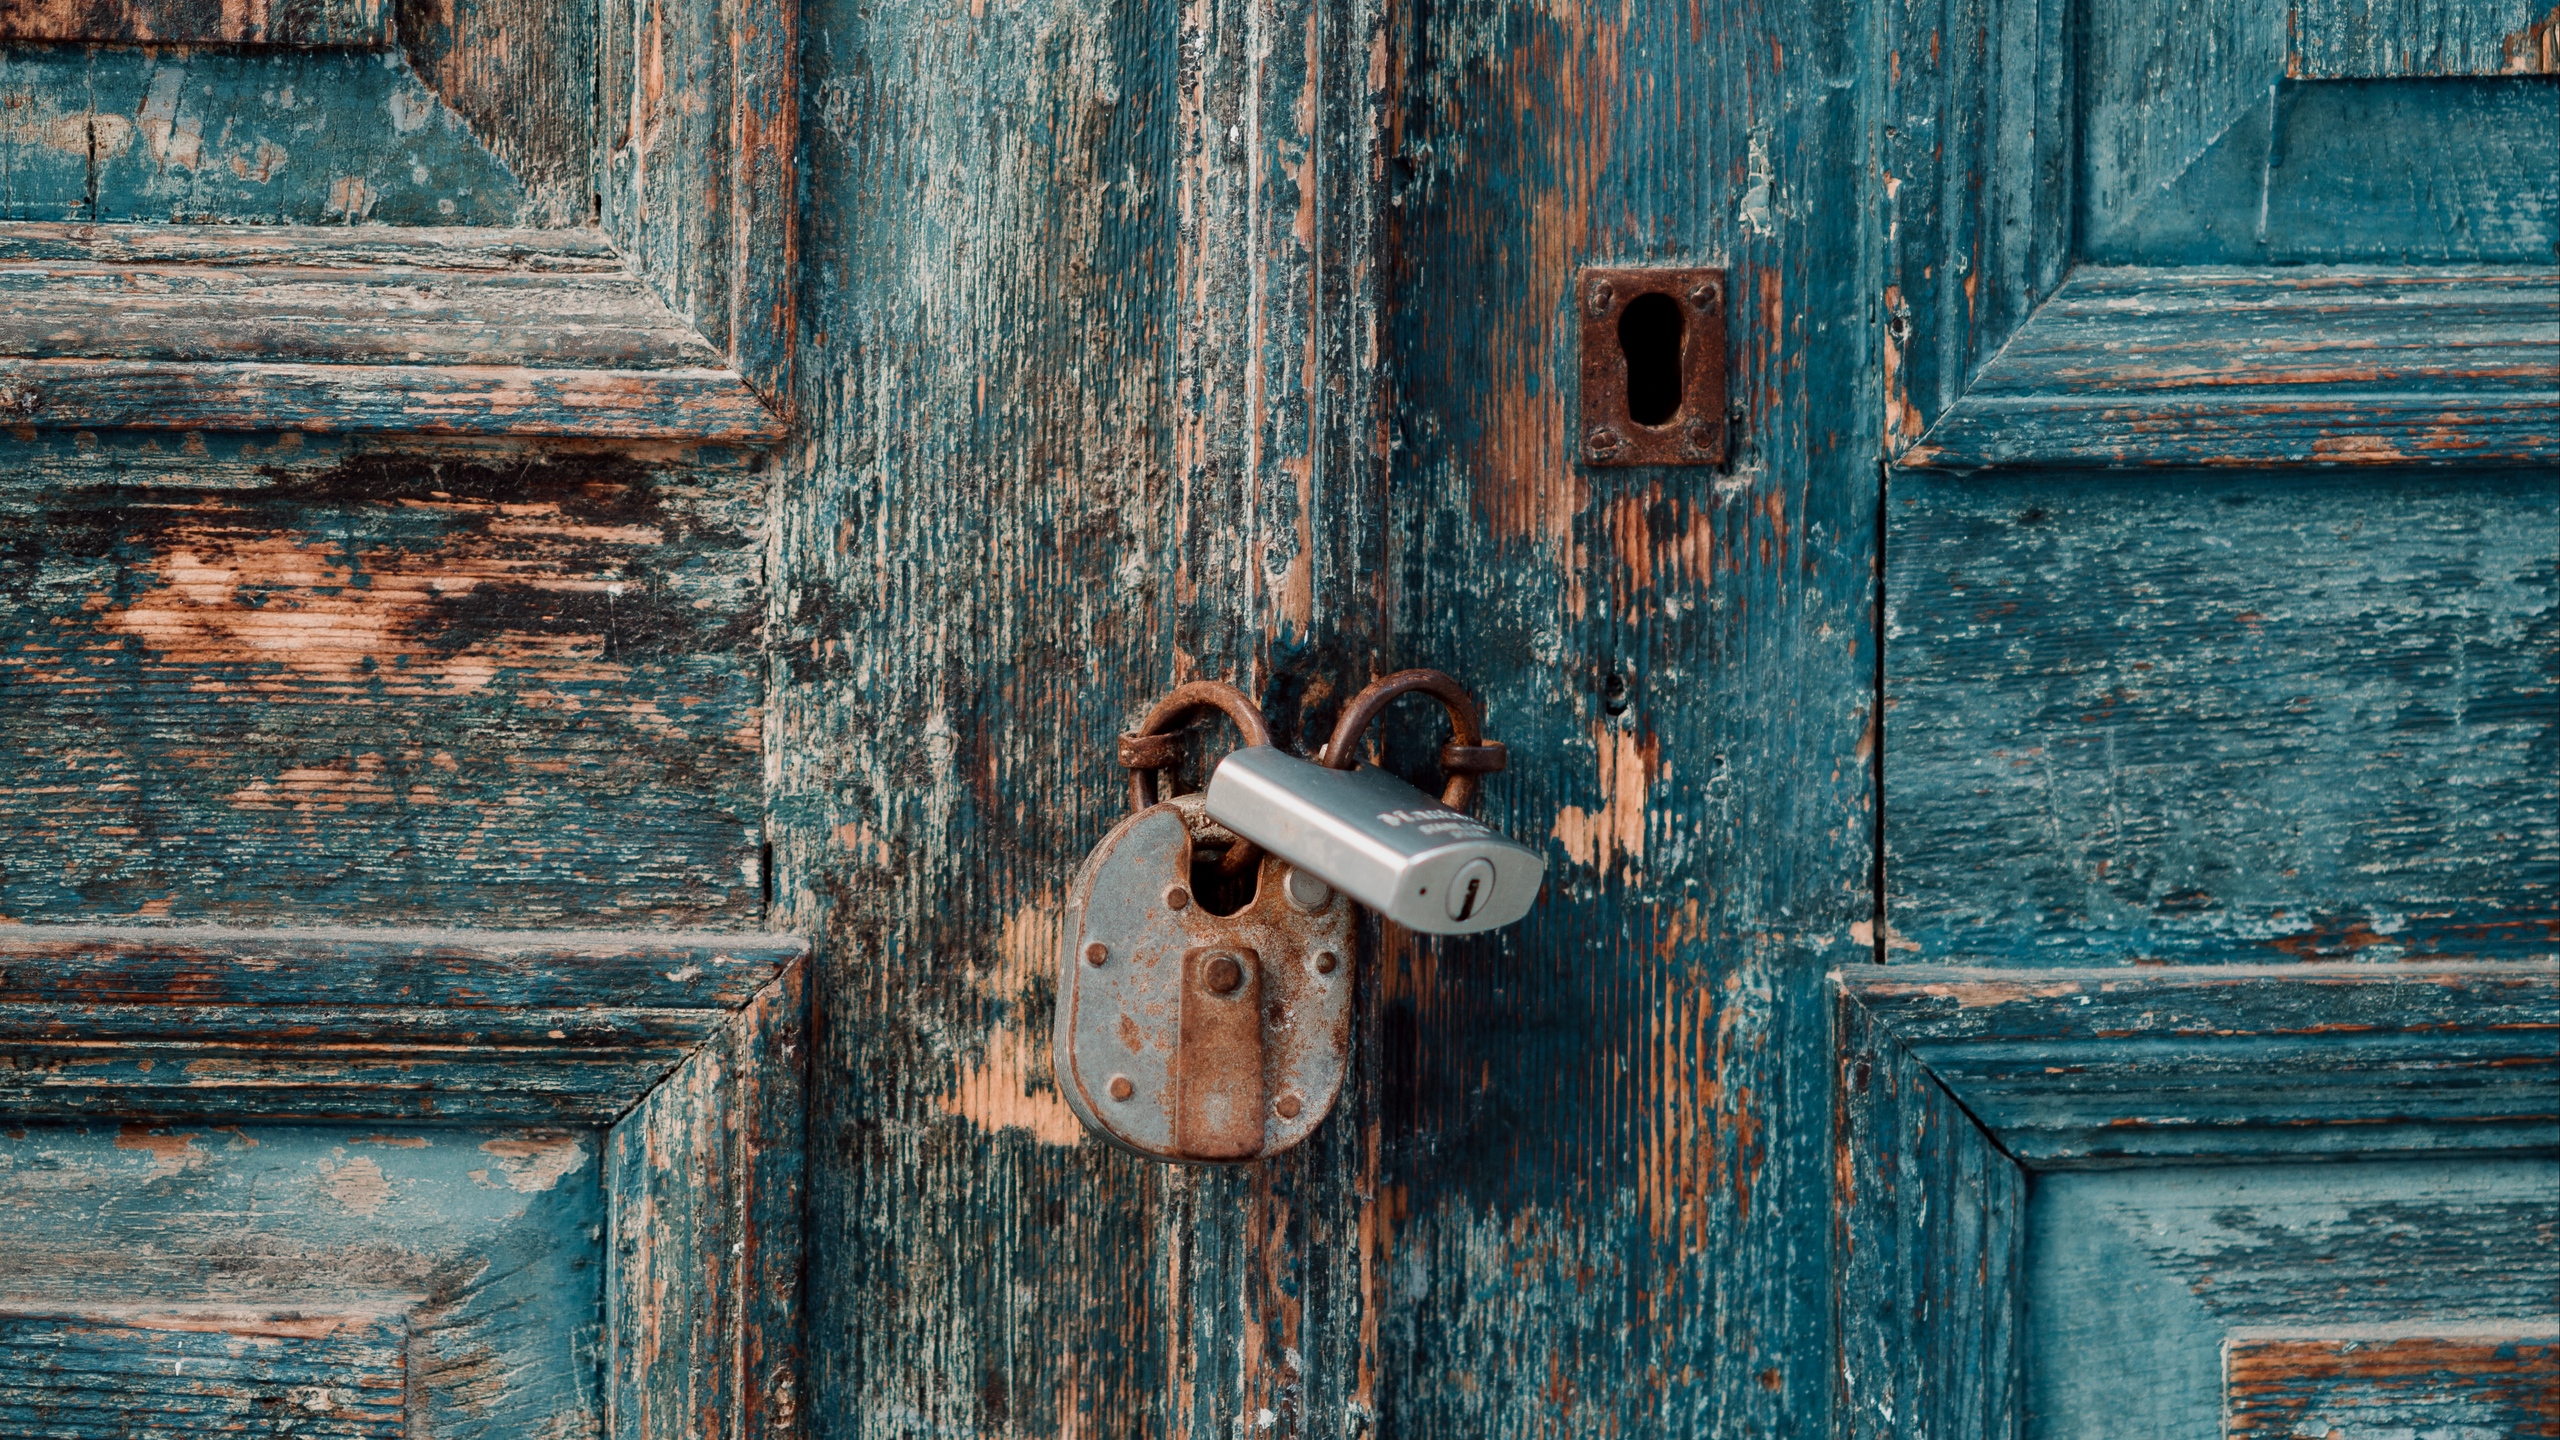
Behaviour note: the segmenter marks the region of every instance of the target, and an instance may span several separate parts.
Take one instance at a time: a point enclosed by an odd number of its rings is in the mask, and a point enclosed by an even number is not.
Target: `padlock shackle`
[[[1133,811],[1143,810],[1158,802],[1155,771],[1170,765],[1178,758],[1178,745],[1172,732],[1177,723],[1205,710],[1217,709],[1236,724],[1248,747],[1270,744],[1268,727],[1258,707],[1239,688],[1222,681],[1200,680],[1184,683],[1157,703],[1136,730],[1120,735],[1118,745],[1120,761],[1129,771]]]
[[[1484,739],[1481,706],[1462,684],[1442,671],[1418,668],[1396,672],[1370,683],[1347,704],[1325,746],[1314,758],[1338,771],[1356,769],[1358,748],[1367,729],[1394,699],[1418,691],[1438,700],[1450,715],[1453,735],[1437,757],[1446,777],[1442,804],[1461,813],[1469,811],[1476,794],[1479,775],[1504,770],[1508,760],[1504,745]]]

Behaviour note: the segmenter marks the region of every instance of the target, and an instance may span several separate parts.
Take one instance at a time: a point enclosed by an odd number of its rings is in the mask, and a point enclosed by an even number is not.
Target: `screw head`
[[[1332,974],[1339,966],[1339,957],[1332,950],[1325,950],[1317,953],[1314,959],[1314,968],[1320,974]]]
[[[1715,438],[1714,431],[1710,423],[1706,421],[1696,421],[1689,425],[1686,432],[1686,439],[1690,445],[1701,450],[1711,449]]]
[[[1595,317],[1605,316],[1613,304],[1615,297],[1613,284],[1605,279],[1592,283],[1588,298],[1589,313]]]
[[[1604,459],[1616,453],[1622,443],[1622,437],[1613,429],[1607,426],[1595,426],[1586,437],[1586,450],[1594,458]]]
[[[1234,994],[1244,984],[1244,971],[1241,963],[1234,955],[1221,952],[1207,959],[1202,970],[1203,983],[1210,992],[1220,995]]]
[[[1311,912],[1323,908],[1331,899],[1331,888],[1321,879],[1308,872],[1292,867],[1283,882],[1284,895],[1293,907],[1304,912]]]
[[[1116,1101],[1127,1101],[1134,1093],[1134,1085],[1130,1078],[1124,1074],[1116,1074],[1109,1080],[1107,1088],[1111,1098]]]
[[[1303,1103],[1300,1097],[1293,1092],[1284,1094],[1276,1100],[1275,1109],[1282,1119],[1294,1119],[1302,1112]]]
[[[1098,941],[1087,944],[1084,951],[1084,958],[1089,965],[1098,967],[1107,963],[1110,953],[1108,945]]]
[[[1191,894],[1183,885],[1169,886],[1164,895],[1164,903],[1168,909],[1176,911],[1186,909],[1191,903]]]
[[[1720,282],[1711,279],[1702,282],[1690,289],[1688,297],[1694,305],[1704,308],[1715,308],[1721,304],[1722,296],[1722,286]]]

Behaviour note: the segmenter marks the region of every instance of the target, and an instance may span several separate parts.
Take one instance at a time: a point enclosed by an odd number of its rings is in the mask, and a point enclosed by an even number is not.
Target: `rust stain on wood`
[[[2515,1440],[2560,1436],[2560,1337],[2513,1332],[2506,1335],[2233,1337],[2223,1346],[2225,1433],[2278,1440],[2379,1440],[2412,1433],[2500,1435]]]

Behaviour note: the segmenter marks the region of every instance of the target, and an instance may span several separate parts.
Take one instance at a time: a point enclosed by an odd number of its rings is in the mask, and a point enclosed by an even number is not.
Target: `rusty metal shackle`
[[[1118,736],[1118,760],[1129,770],[1132,811],[1142,811],[1158,802],[1155,771],[1174,765],[1180,757],[1180,740],[1171,731],[1175,723],[1205,710],[1217,709],[1237,725],[1246,746],[1270,745],[1269,729],[1259,708],[1240,689],[1223,681],[1202,680],[1183,683],[1155,705],[1137,729]],[[1259,862],[1261,848],[1240,838],[1217,863],[1222,873],[1238,873]]]
[[[1507,766],[1507,747],[1483,737],[1481,706],[1455,678],[1436,670],[1416,667],[1379,678],[1359,692],[1345,708],[1327,742],[1314,758],[1333,769],[1350,770],[1357,766],[1356,752],[1363,735],[1391,701],[1407,693],[1421,692],[1440,702],[1450,715],[1453,735],[1437,756],[1446,778],[1441,804],[1462,813],[1470,810],[1482,774],[1502,771]]]

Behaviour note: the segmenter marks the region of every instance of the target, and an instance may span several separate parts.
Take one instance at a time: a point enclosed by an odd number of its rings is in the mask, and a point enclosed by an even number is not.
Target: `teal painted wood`
[[[2116,1433],[2199,1440],[2228,1436],[2338,1435],[2373,1440],[2408,1422],[2421,1434],[2548,1435],[2552,1425],[2550,1348],[2560,1335],[2551,1299],[2560,1292],[2560,1258],[2549,1238],[2560,1221],[2560,1162],[2547,1158],[2100,1172],[2041,1177],[2029,1208],[2025,1362],[2028,1440]],[[2371,1378],[2397,1380],[2364,1397],[2393,1405],[2351,1405],[2361,1357]]]
[[[1513,764],[1487,787],[1486,818],[1549,852],[1547,895],[1520,927],[1470,941],[1382,941],[1378,1210],[1368,1250],[1382,1329],[1379,1431],[1397,1436],[1583,1434],[1808,1436],[1829,1429],[1834,1373],[1829,1215],[1832,1025],[1819,973],[1872,945],[1874,592],[1880,389],[1870,151],[1877,107],[1876,11],[1863,6],[1546,8],[1441,2],[1398,12],[1387,350],[1393,389],[1391,659],[1446,668],[1478,691]],[[1726,265],[1738,462],[1729,469],[1577,469],[1575,268],[1640,263]],[[1391,718],[1388,762],[1426,777],[1438,722],[1417,709]]]
[[[305,1436],[339,1440],[402,1440],[407,1429],[406,1326],[376,1317],[331,1317],[327,1320],[132,1323],[113,1319],[0,1315],[0,1423],[23,1440],[180,1440],[200,1436]]]
[[[2560,943],[2560,737],[2552,726],[2560,620],[2553,565],[2560,487],[2548,472],[2497,477],[2112,479],[2081,475],[1952,480],[1905,473],[1893,479],[1888,558],[1889,813],[1885,833],[1897,960],[2017,965],[2343,958],[2549,958]]]
[[[2483,1327],[2487,1333],[2445,1325],[2452,1335],[2364,1334],[2256,1337],[2230,1342],[2224,1351],[2223,1418],[2229,1434],[2381,1434],[2427,1426],[2492,1434],[2548,1435],[2560,1421],[2560,1341],[2560,1326]],[[2515,1330],[2546,1331],[2520,1337]]]
[[[2547,265],[2549,244],[2532,240],[2560,209],[2543,197],[2548,177],[2531,137],[2560,113],[2559,61],[2521,0],[2454,0],[2442,5],[2323,5],[2318,18],[2262,0],[2181,0],[2100,5],[2075,27],[2055,0],[1929,0],[1887,7],[1881,164],[1888,277],[1884,291],[1889,429],[1898,452],[1920,442],[2080,261],[2483,261],[2505,253]],[[1950,437],[1945,456],[1913,455],[1913,463],[2081,462],[2256,463],[2283,458],[2386,459],[2458,450],[2469,435],[2512,457],[2518,436],[2533,437],[2538,460],[2551,444],[2541,415],[2498,404],[2427,408],[2387,393],[2318,396],[2295,390],[2266,414],[2195,403],[2046,417],[2043,406],[2011,397],[1986,408],[1994,434]],[[2462,76],[2536,76],[2479,82],[2469,92],[2517,110],[2468,127],[2483,158],[2463,171],[2479,204],[2518,223],[2479,232],[2480,215],[2445,213],[2454,175],[2438,173],[2445,149],[2396,132],[2392,154],[2430,157],[2426,166],[2355,164],[2356,147],[2375,126],[2339,128],[2352,172],[2333,184],[2307,179],[2314,156],[2269,170],[2269,150],[2233,142],[2234,173],[2203,210],[2166,198],[2216,138],[2265,108],[2287,76],[2323,82],[2302,92],[2315,110],[2354,104],[2344,80],[2391,82],[2368,92],[2432,122],[2452,107],[2409,98],[2408,84]],[[2053,397],[2064,411],[2124,369],[2140,384],[2140,364],[2084,368]],[[2281,247],[2258,245],[2259,206],[2241,193],[2305,197],[2303,207],[2278,210]],[[2223,243],[2202,232],[2236,205],[2248,243]],[[2119,235],[2148,213],[2142,245]],[[2047,426],[2082,444],[2057,447]]]
[[[757,1107],[756,1126],[780,1136],[755,1152],[789,1147],[797,1110],[798,1008],[794,963],[805,946],[794,937],[511,932],[101,930],[0,926],[0,1115],[226,1119],[461,1119],[597,1124],[618,1119],[704,1044],[726,1043],[736,1014],[752,1010],[761,1049],[741,1071],[740,1085],[773,1086],[736,1103]],[[777,1192],[793,1184],[787,1163],[762,1188]]]
[[[539,223],[541,207],[396,52],[95,46],[12,46],[0,52],[0,90],[18,99],[17,119],[0,138],[0,218],[34,220],[236,222],[300,224],[505,225]]]
[[[753,927],[760,912],[759,492],[754,477],[717,454],[380,450],[276,435],[202,439],[58,434],[0,441],[0,512],[8,516],[0,607],[0,819],[15,842],[0,860],[0,913],[35,919],[215,918]]]
[[[123,1328],[139,1348],[161,1350],[159,1395],[148,1382],[111,1383],[85,1418],[59,1386],[29,1387],[11,1368],[36,1369],[27,1323],[0,1317],[0,1419],[11,1435],[75,1437],[210,1433],[181,1427],[221,1399],[220,1390],[190,1402],[184,1380],[221,1381],[220,1357],[249,1362],[271,1347],[260,1337],[301,1338],[299,1363],[331,1366],[222,1433],[323,1433],[331,1413],[382,1408],[317,1403],[311,1387],[360,1386],[382,1373],[386,1328],[399,1387],[388,1396],[394,1434],[500,1440],[532,1434],[592,1435],[603,1286],[597,1236],[605,1215],[597,1131],[440,1127],[339,1130],[273,1124],[58,1126],[12,1122],[0,1135],[0,1205],[10,1242],[0,1249],[0,1314]],[[218,1346],[214,1366],[170,1368],[188,1349],[184,1334]],[[281,1399],[309,1430],[271,1428]],[[148,1400],[142,1418],[116,1414]]]
[[[1359,1239],[1381,1210],[1360,1094],[1300,1153],[1236,1174],[1167,1171],[1086,1142],[1049,1075],[1050,971],[1066,877],[1127,804],[1111,741],[1179,678],[1230,678],[1265,698],[1290,742],[1305,743],[1373,663],[1382,547],[1370,246],[1378,10],[1369,5],[1034,2],[979,12],[916,4],[812,6],[805,17],[806,212],[797,411],[807,436],[781,468],[774,635],[776,915],[817,935],[817,1091],[812,1100],[811,1423],[830,1435],[901,1436],[925,1431],[1114,1434],[1353,1432],[1375,1413],[1374,1276]]]
[[[2075,118],[2080,106],[2073,80],[2080,50],[2069,0],[1900,0],[1882,6],[1881,122],[1876,140],[1885,271],[1881,294],[1888,435],[1897,451],[1918,440],[1965,391],[1976,371],[2061,282],[2075,256],[2073,222],[2081,180]],[[2163,35],[2185,37],[2192,27],[2172,26]]]
[[[0,17],[0,38],[12,41],[83,41],[179,44],[386,47],[392,42],[392,7],[381,0],[275,0],[255,7],[220,4],[220,0],[23,0]]]
[[[2123,200],[2120,213],[2093,218],[2086,259],[2107,265],[2549,263],[2560,240],[2560,182],[2543,158],[2560,145],[2560,76],[2288,81],[2262,91],[2184,170]],[[2374,136],[2392,137],[2377,151]]]
[[[2084,29],[2080,254],[2103,263],[2415,263],[2512,259],[2548,264],[2560,203],[2544,159],[2560,120],[2560,86],[2526,35],[2540,17],[2529,0],[2452,0],[2426,5],[2322,3],[2296,9],[2259,0],[2133,0],[2093,8]]]
[[[592,225],[596,209],[598,21],[595,6],[543,4],[538,0],[372,0],[388,18],[396,10],[398,42],[414,73],[456,113],[526,193],[523,212],[531,223],[552,227]]]
[[[2424,269],[2083,267],[2026,320],[1901,461],[1905,466],[1955,470],[2063,465],[2155,469],[2284,465],[2541,465],[2560,462],[2560,270],[2448,266]]]
[[[0,1251],[0,1314],[68,1314],[113,1299],[260,1324],[241,1304],[407,1316],[410,1433],[790,1440],[804,1433],[805,943],[796,937],[507,932],[91,930],[6,926],[0,945],[0,1203],[13,1243]],[[575,1183],[582,1208],[549,1230],[546,1250],[455,1228]],[[63,1144],[99,1153],[71,1190],[83,1200],[44,1244],[18,1243],[64,1181]],[[82,1258],[119,1226],[135,1232],[110,1283]],[[118,1131],[28,1123],[83,1111],[124,1119]],[[341,1209],[383,1226],[387,1240],[348,1235]],[[551,1128],[489,1132],[462,1127],[536,1117]]]
[[[2560,1143],[2560,978],[2548,964],[2402,965],[2217,966],[2172,970],[1995,970],[1970,966],[1894,966],[1840,977],[1866,1023],[1881,1026],[2012,1159],[2035,1166],[2148,1160],[2286,1158],[2428,1152],[2540,1152]]]
[[[0,389],[13,422],[44,429],[264,430],[558,436],[758,444],[780,439],[784,428],[744,379],[594,233],[482,228],[188,225],[104,226],[30,223],[0,227],[0,251],[14,262],[0,283]]]
[[[2289,1337],[2335,1347],[2362,1339],[2429,1340],[2438,1363],[2487,1364],[2480,1338],[2536,1336],[2548,1322],[2550,1157],[2560,1142],[2560,974],[2547,964],[2456,967],[2358,965],[2063,972],[1871,965],[1838,973],[1843,1044],[1839,1081],[1840,1426],[1856,1436],[2062,1435],[2113,1429],[2208,1440],[2268,1386],[2318,1387],[2318,1356],[2268,1351],[2225,1397],[2214,1366],[2236,1337]],[[2096,1225],[2067,1196],[2181,1195],[2183,1236],[2135,1216]],[[2127,1238],[2177,1262],[2171,1275],[2118,1252]],[[2483,1209],[2463,1188],[2484,1174],[2503,1198]],[[2267,1164],[2308,1155],[2366,1161],[2309,1168]],[[2441,1397],[2462,1388],[2422,1381],[2419,1393]],[[2394,1193],[2358,1199],[2375,1175]]]
[[[2020,1315],[2030,1178],[1904,1043],[1888,1019],[1860,1000],[1864,989],[1845,985],[1839,1015],[1834,1254],[1839,1285],[1834,1319],[1838,1361],[1832,1433],[1845,1440],[1911,1436],[1944,1440],[2000,1440],[2017,1435],[2023,1416]]]

